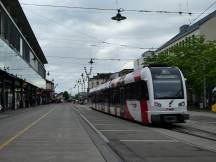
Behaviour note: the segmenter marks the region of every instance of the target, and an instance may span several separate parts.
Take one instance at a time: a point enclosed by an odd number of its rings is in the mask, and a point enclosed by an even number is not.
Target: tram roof
[[[122,85],[126,85],[132,83],[142,80],[146,80],[148,75],[148,69],[152,67],[158,67],[156,68],[162,67],[160,68],[164,67],[171,68],[177,68],[175,67],[170,67],[163,65],[159,65],[159,64],[157,65],[153,65],[147,66],[143,68],[138,69],[132,72],[120,77],[114,79],[98,86],[94,88],[90,89],[90,93],[92,93],[97,91],[106,90],[104,89],[114,88],[118,87]]]
[[[103,90],[111,88],[119,87],[119,86],[132,83],[143,79],[140,78],[142,78],[141,76],[143,71],[144,71],[149,67],[145,67],[145,68],[135,70],[137,71],[132,72],[120,77],[114,79],[98,86],[94,88],[90,89],[90,93],[97,92],[95,91]]]

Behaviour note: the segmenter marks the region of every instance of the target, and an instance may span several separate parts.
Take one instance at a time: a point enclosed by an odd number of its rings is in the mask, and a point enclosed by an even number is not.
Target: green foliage
[[[68,98],[70,97],[68,92],[66,91],[64,91],[63,94],[64,99],[66,100],[70,99]]]
[[[146,59],[145,62],[147,64],[152,63],[156,63],[165,64],[169,66],[175,66],[181,69],[184,75],[187,79],[187,84],[188,88],[192,88],[195,92],[201,94],[203,86],[204,79],[204,75],[206,77],[207,89],[212,89],[216,84],[216,41],[206,41],[203,36],[198,36],[184,42],[184,44],[172,47],[171,50],[164,52],[160,53],[159,55],[155,55]]]

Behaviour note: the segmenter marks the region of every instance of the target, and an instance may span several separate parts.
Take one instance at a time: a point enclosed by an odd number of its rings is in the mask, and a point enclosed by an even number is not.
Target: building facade
[[[136,70],[140,68],[144,67],[145,61],[145,60],[147,57],[151,57],[154,53],[154,51],[149,51],[151,50],[144,52],[141,56],[141,57],[135,60],[134,63],[134,70]]]
[[[55,89],[54,82],[46,79],[46,91],[44,91],[44,99],[45,99],[44,103],[50,103],[54,102],[55,98],[54,91],[55,93]]]
[[[123,76],[134,71],[133,69],[124,69],[118,72],[116,72],[109,76],[111,77],[108,79],[112,80],[119,77]]]
[[[92,77],[92,78],[89,79],[89,84],[88,82],[89,86],[88,84],[89,89],[91,89],[98,86],[99,85],[104,83],[108,80],[109,80],[110,77],[112,73],[97,73],[97,75]]]
[[[216,40],[216,31],[215,33],[216,25],[216,10],[205,17],[195,23],[191,25],[184,25],[180,27],[179,33],[172,38],[156,50],[156,54],[159,54],[163,52],[167,53],[175,46],[184,45],[185,41],[187,41],[193,39],[193,37],[198,35],[203,36],[204,36],[205,39],[210,41],[215,40]]]
[[[97,87],[97,86],[106,82],[113,79],[123,76],[131,72],[133,72],[133,69],[124,69],[118,72],[112,73],[98,73],[95,77],[94,75],[91,79],[90,77],[89,84],[89,89],[91,89]]]
[[[9,109],[16,109],[22,107],[27,107],[36,105],[41,103],[42,97],[42,93],[46,88],[46,71],[44,65],[47,61],[41,48],[37,40],[25,15],[18,0],[0,0],[0,104],[4,110]]]

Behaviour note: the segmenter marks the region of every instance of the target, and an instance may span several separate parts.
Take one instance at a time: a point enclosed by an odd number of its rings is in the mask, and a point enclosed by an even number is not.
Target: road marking
[[[104,119],[106,120],[101,119],[103,120],[97,119],[95,119],[94,122],[96,121],[99,122],[107,122],[108,121],[109,123],[109,120]],[[93,117],[92,119],[94,119]]]
[[[106,123],[108,124],[99,124],[95,123],[97,124],[94,123],[94,125],[115,125],[117,124],[112,124]]]
[[[215,124],[216,122],[206,122],[204,123],[211,124]]]
[[[109,143],[109,141],[96,127],[83,115],[79,112],[79,110],[74,109],[81,117],[86,123],[87,121],[87,123],[100,137],[107,143]]]
[[[125,132],[123,131],[128,132],[126,131],[132,132],[130,131],[137,132],[143,132],[140,130],[98,130],[100,131],[107,132],[105,131],[110,132],[108,131],[112,132],[110,131],[117,131],[115,132],[120,131]]]
[[[83,120],[87,122],[90,127],[103,139],[106,143],[109,143],[109,140],[106,138],[108,137],[106,137],[93,125],[85,116],[78,112],[83,119]]]
[[[31,128],[35,125],[41,120],[47,116],[48,115],[55,110],[55,109],[56,108],[52,109],[42,116],[30,124],[26,127],[15,134],[15,135],[11,137],[1,144],[0,145],[0,151],[3,149],[12,142],[16,139],[22,135]]]
[[[122,142],[172,142],[170,143],[176,142],[180,142],[176,140],[119,140]]]

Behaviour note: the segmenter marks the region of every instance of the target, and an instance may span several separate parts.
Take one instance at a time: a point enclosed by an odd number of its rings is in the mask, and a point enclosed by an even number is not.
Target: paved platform
[[[109,144],[112,149],[125,161],[132,162],[177,162],[204,162],[202,161],[214,162],[216,157],[216,152],[211,151],[204,148],[186,142],[180,139],[176,136],[170,133],[163,133],[163,131],[157,131],[161,128],[148,127],[135,123],[128,121],[99,112],[90,109],[86,106],[80,105],[75,105],[79,112],[100,132],[109,140]],[[184,139],[189,137],[183,135]],[[199,142],[199,139],[194,140]]]
[[[13,113],[10,117],[1,119],[0,122],[0,161],[3,162],[103,162],[105,161],[101,154],[95,145],[90,138],[88,134],[85,129],[81,123],[80,118],[72,108],[67,104],[58,104],[54,105],[50,105],[37,108],[33,108],[29,111],[17,114]]]

